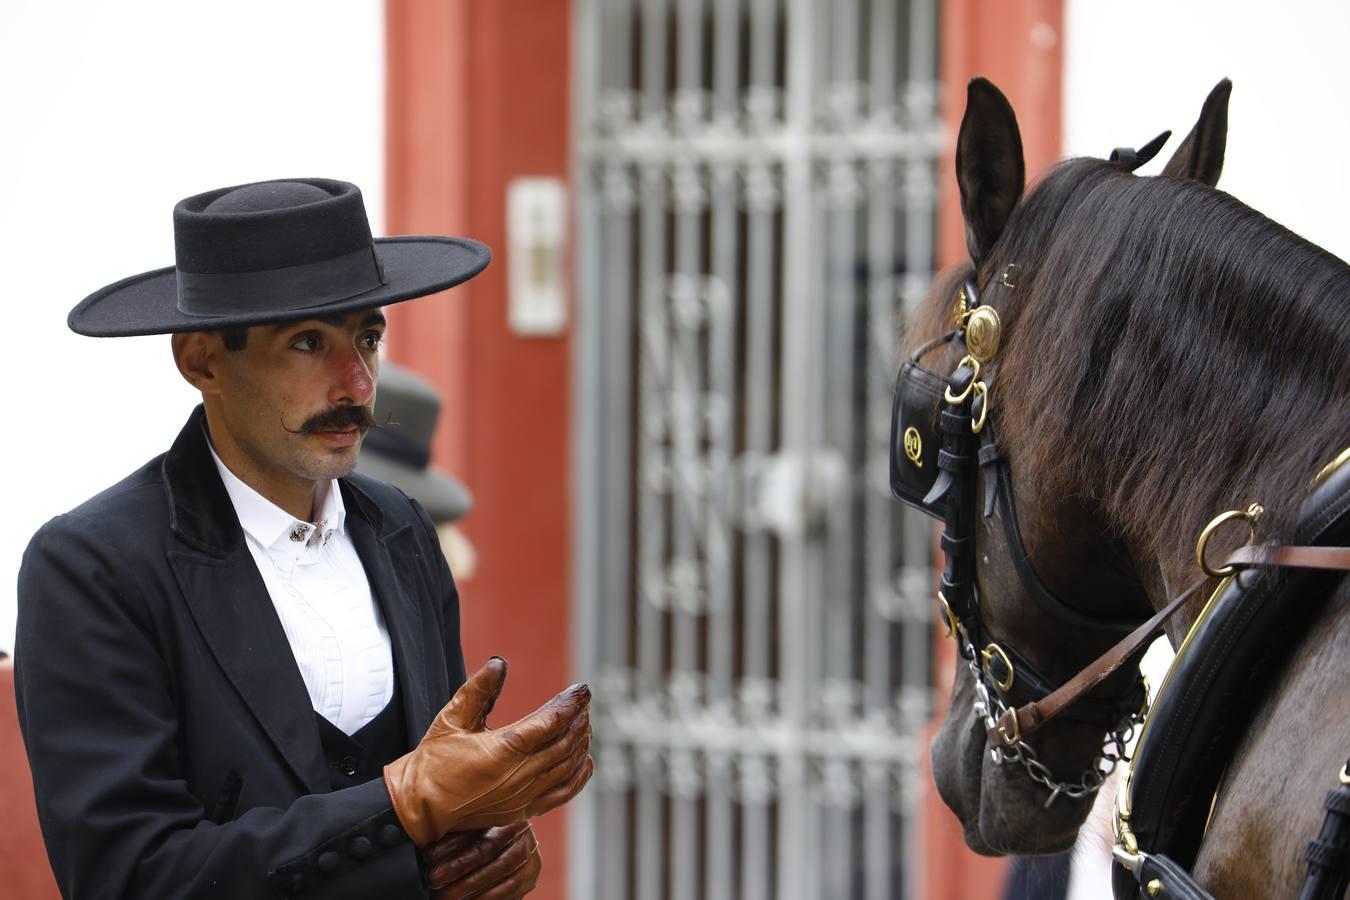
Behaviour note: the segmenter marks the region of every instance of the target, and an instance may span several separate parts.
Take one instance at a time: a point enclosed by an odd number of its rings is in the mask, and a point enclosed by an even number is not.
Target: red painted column
[[[4,814],[0,818],[0,895],[28,900],[57,900],[60,896],[49,862],[39,827],[30,772],[18,722],[12,659],[2,659],[0,663],[0,798],[4,798]]]
[[[964,110],[967,81],[976,76],[988,77],[1007,95],[1019,119],[1029,180],[1061,156],[1063,0],[942,0],[940,25],[941,115],[950,140],[939,164],[938,263],[945,268],[967,259],[954,164],[955,140]],[[936,900],[993,900],[1002,896],[1007,872],[1007,860],[979,857],[965,846],[959,822],[936,794],[925,752],[925,885],[922,896]],[[935,630],[935,681],[939,694],[933,731],[946,711],[956,661],[954,648],[939,625]]]
[[[391,307],[390,356],[431,379],[446,399],[436,438],[434,463],[460,476],[475,494],[475,509],[460,524],[479,555],[475,573],[461,583],[463,644],[471,670],[495,652],[510,660],[510,676],[492,722],[502,724],[527,712],[567,685],[569,674],[570,337],[519,337],[507,327],[506,191],[517,175],[567,177],[569,171],[570,5],[560,0],[387,0],[387,218],[390,233],[451,233],[480,239],[494,250],[493,264],[478,278],[437,298]],[[546,900],[564,897],[566,850],[561,810],[534,822],[545,861],[544,878],[533,896]]]
[[[993,81],[1009,99],[1018,117],[1029,180],[1034,179],[1061,156],[1063,56],[1063,0],[942,0],[940,25],[941,111],[950,139],[939,173],[939,263],[946,266],[967,258],[954,169],[955,140],[964,110],[967,81],[981,75]]]

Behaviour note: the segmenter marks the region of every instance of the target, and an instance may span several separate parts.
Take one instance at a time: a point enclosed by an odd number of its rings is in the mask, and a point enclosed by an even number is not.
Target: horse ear
[[[956,171],[965,226],[966,242],[972,258],[978,264],[987,254],[1001,233],[1024,188],[1025,168],[1020,133],[1013,110],[1005,96],[985,78],[974,78],[968,85],[967,104],[958,136],[956,152]]]
[[[1212,186],[1216,185],[1222,170],[1226,147],[1228,107],[1232,84],[1226,77],[1214,87],[1205,101],[1198,121],[1166,165],[1162,174],[1195,180]]]

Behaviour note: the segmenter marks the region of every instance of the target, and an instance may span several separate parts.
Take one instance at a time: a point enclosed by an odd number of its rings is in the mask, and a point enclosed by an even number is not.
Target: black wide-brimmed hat
[[[430,447],[441,405],[440,398],[432,385],[411,372],[387,361],[380,365],[374,412],[382,427],[373,429],[366,434],[357,463],[357,471],[393,484],[421,503],[434,523],[451,522],[465,515],[472,506],[472,496],[465,486],[457,480],[430,467]]]
[[[69,328],[80,334],[105,337],[196,331],[282,322],[382,306],[437,292],[467,280],[485,268],[491,257],[487,247],[467,238],[434,236],[372,238],[360,191],[354,184],[330,179],[288,179],[221,188],[184,199],[173,208],[176,265],[136,275],[100,289],[80,302],[68,315]]]

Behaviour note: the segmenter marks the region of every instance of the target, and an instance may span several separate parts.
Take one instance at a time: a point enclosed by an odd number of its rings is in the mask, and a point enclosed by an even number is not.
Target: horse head
[[[969,847],[984,854],[1054,853],[1071,845],[1105,776],[1125,753],[1125,742],[1142,715],[1146,692],[1133,666],[1126,666],[1030,739],[989,727],[998,711],[1065,683],[1151,613],[1150,597],[1166,594],[1167,580],[1144,536],[1124,528],[1078,460],[1059,459],[1053,430],[1037,425],[1094,400],[1074,378],[1027,380],[1026,369],[1055,367],[1063,353],[1106,360],[1105,345],[1128,317],[1123,303],[1115,307],[1120,323],[1102,322],[1066,342],[1053,329],[1055,306],[1088,289],[1065,252],[1050,252],[1073,238],[1074,223],[1108,183],[1126,178],[1156,150],[1120,153],[1118,161],[1086,160],[1063,162],[1027,193],[1021,139],[1013,108],[994,84],[972,80],[956,146],[956,170],[971,264],[941,278],[908,331],[911,348],[929,343],[927,364],[949,382],[933,418],[956,423],[962,383],[969,389],[973,437],[946,446],[951,477],[927,498],[967,507],[947,515],[943,610],[959,651],[950,707],[931,748],[938,793],[961,820]],[[1225,80],[1209,95],[1198,122],[1163,170],[1166,178],[1211,190],[1223,166],[1230,84]],[[964,486],[955,458],[970,462]]]

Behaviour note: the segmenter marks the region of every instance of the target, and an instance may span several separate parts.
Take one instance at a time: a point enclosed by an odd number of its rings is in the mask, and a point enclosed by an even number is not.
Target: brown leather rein
[[[1011,747],[1052,720],[1068,707],[1103,681],[1154,637],[1163,624],[1214,577],[1210,571],[1175,597],[1164,607],[1071,679],[1045,697],[1016,708],[1009,708],[987,729],[991,744]],[[1350,547],[1247,545],[1237,550],[1226,559],[1220,568],[1228,570],[1256,567],[1288,567],[1343,571],[1350,571]]]

